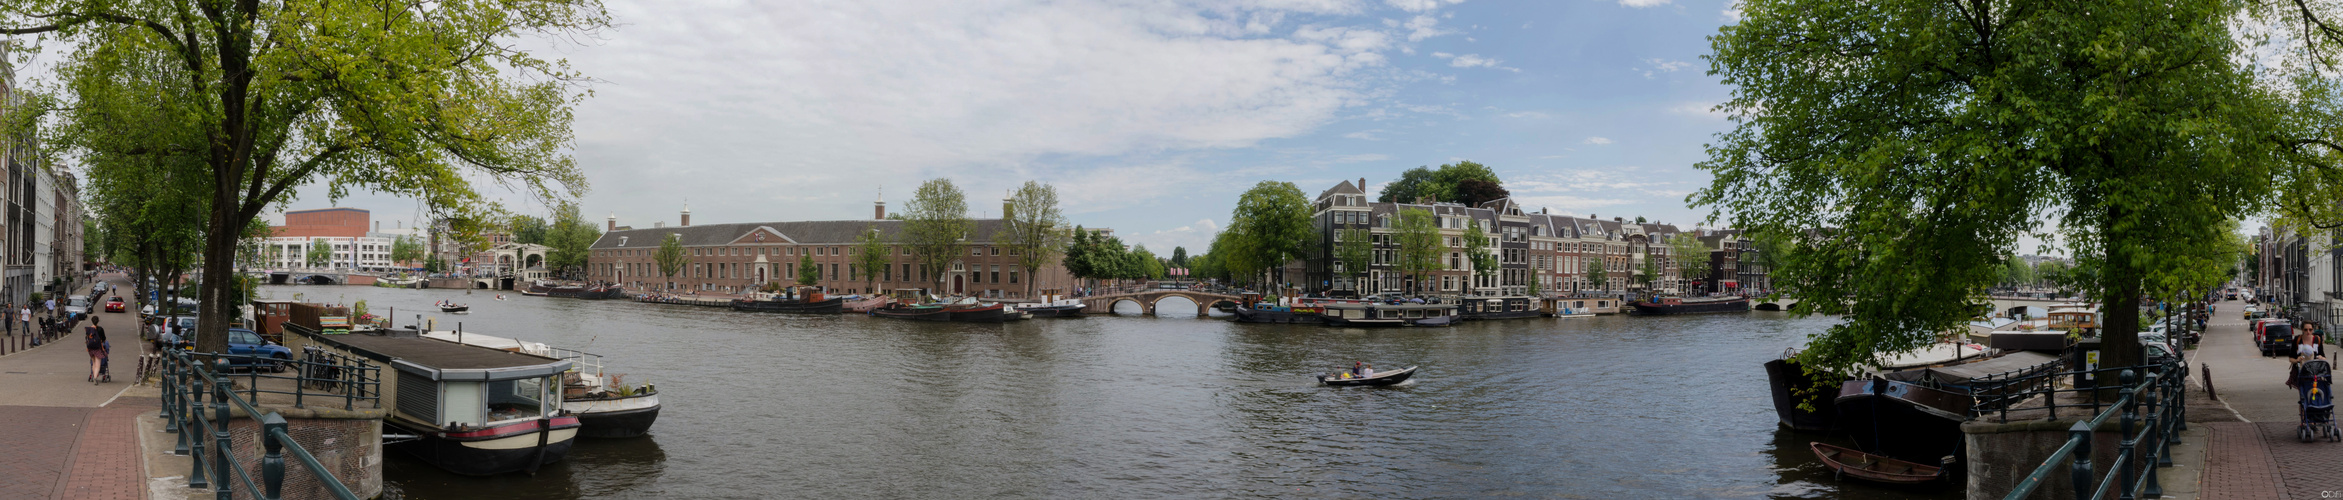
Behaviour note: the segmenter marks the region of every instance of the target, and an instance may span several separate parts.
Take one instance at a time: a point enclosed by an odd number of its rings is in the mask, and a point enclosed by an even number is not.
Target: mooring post
[[[2136,452],[2137,438],[2134,434],[2135,421],[2137,417],[2137,409],[2140,402],[2135,391],[2137,387],[2137,375],[2132,369],[2125,369],[2118,375],[2123,389],[2122,394],[2130,397],[2124,398],[2121,410],[2118,461],[2121,465],[2120,470],[2111,472],[2121,473],[2117,498],[2121,500],[2136,500],[2131,490],[2137,479],[2135,471],[2138,467],[2138,458]]]
[[[229,425],[231,421],[230,405],[227,403],[233,392],[232,382],[224,377],[214,383],[213,405],[217,417],[216,424],[210,426],[214,440],[211,471],[221,477],[214,483],[217,500],[233,500],[233,479],[228,469],[233,465],[230,455],[233,444]],[[226,360],[218,360],[223,366]]]

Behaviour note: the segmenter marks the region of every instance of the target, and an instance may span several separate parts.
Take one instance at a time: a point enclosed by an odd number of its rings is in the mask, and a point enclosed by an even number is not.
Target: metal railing
[[[1971,381],[1970,393],[1973,399],[1970,416],[1980,418],[1994,415],[1999,422],[2007,422],[2011,411],[2041,410],[2047,419],[2061,409],[2083,408],[2095,415],[2115,403],[2102,397],[2104,387],[2097,385],[2100,381],[2114,380],[2123,372],[2137,369],[2156,374],[2185,369],[2176,363],[2147,365],[2136,367],[2118,367],[2087,370],[2061,371],[2039,366],[1976,378]],[[2078,386],[2061,388],[2058,383],[2062,380],[2078,381]],[[2060,394],[2074,395],[2070,402],[2060,403]],[[2092,381],[2087,385],[2080,385],[2086,379]]]
[[[2065,463],[2074,489],[2074,499],[2083,500],[2105,499],[2111,493],[2124,500],[2163,495],[2156,469],[2173,465],[2169,447],[2180,440],[2174,431],[2185,430],[2185,371],[2177,370],[2178,364],[2136,366],[2149,372],[2144,382],[2134,368],[2117,369],[2121,396],[2091,418],[2070,426],[2068,440],[2004,496],[2005,500],[2021,500],[2031,495]],[[2119,420],[2118,451],[2107,466],[2107,476],[2095,479],[2092,447],[2096,430],[2111,419]],[[2147,406],[2144,419],[2140,408]]]
[[[360,498],[290,435],[286,420],[274,411],[264,414],[246,395],[289,392],[251,389],[240,393],[234,386],[233,376],[220,373],[231,365],[242,365],[255,374],[248,386],[257,388],[259,367],[297,367],[295,376],[270,376],[266,378],[293,380],[296,389],[290,392],[298,403],[313,383],[330,382],[348,410],[359,401],[379,402],[379,381],[379,368],[362,360],[313,357],[301,360],[169,350],[163,352],[162,410],[166,432],[178,434],[175,454],[193,458],[188,487],[212,490],[218,500],[231,500],[241,490],[244,495],[269,500],[282,498],[286,464],[284,455],[289,451],[329,493],[340,499],[353,500]],[[233,407],[252,417],[260,424],[260,441],[264,448],[259,479],[237,465],[229,426]],[[335,370],[335,377],[309,377],[325,367]]]

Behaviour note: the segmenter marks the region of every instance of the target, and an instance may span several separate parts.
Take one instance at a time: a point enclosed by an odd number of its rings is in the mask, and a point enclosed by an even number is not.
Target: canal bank
[[[637,303],[511,296],[498,302],[462,290],[264,286],[266,296],[398,308],[403,323],[441,299],[469,302],[470,314],[421,313],[444,326],[601,353],[627,381],[658,383],[667,409],[644,438],[578,441],[567,459],[530,476],[460,477],[392,453],[385,458],[386,481],[412,498],[678,498],[1011,496],[1016,497],[1472,497],[1511,495],[1601,498],[1961,498],[1958,491],[1887,489],[1837,481],[1807,450],[1808,441],[1843,439],[1777,429],[1760,364],[1832,322],[1770,313],[1645,318],[1621,316],[1479,322],[1441,329],[1353,330],[1306,326],[1252,325],[1181,316],[1168,301],[1163,317],[1102,316],[993,325],[888,321],[852,315],[798,316]],[[1386,369],[1422,365],[1419,378],[1395,387],[1334,389],[1316,386],[1309,375],[1349,366],[1355,360]]]

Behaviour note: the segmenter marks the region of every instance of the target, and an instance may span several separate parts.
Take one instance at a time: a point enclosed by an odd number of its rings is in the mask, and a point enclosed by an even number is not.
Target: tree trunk
[[[233,275],[232,261],[236,250],[237,232],[227,227],[233,211],[232,207],[215,208],[210,229],[205,236],[204,261],[201,267],[206,273],[200,283],[196,349],[201,352],[226,352],[226,334],[235,310],[229,299]]]
[[[2139,365],[2143,362],[2142,347],[2138,339],[2141,272],[2134,268],[2125,244],[2135,239],[2119,233],[2114,226],[2115,221],[2122,220],[2126,215],[2120,208],[2110,208],[2107,222],[2103,223],[2102,230],[2105,240],[2105,258],[2101,266],[2103,299],[2105,303],[2101,310],[2100,367],[2123,367]],[[2118,383],[2113,377],[2101,380],[2101,384],[2110,385]]]

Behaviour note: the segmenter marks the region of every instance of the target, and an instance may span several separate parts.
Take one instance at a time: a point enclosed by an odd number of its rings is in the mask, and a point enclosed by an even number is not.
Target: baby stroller
[[[2298,440],[2308,443],[2321,436],[2328,438],[2332,442],[2343,441],[2343,429],[2339,429],[2334,418],[2334,396],[2332,390],[2332,372],[2329,360],[2315,358],[2299,363],[2294,370],[2294,378],[2291,384],[2298,390],[2301,420],[2298,430]]]

